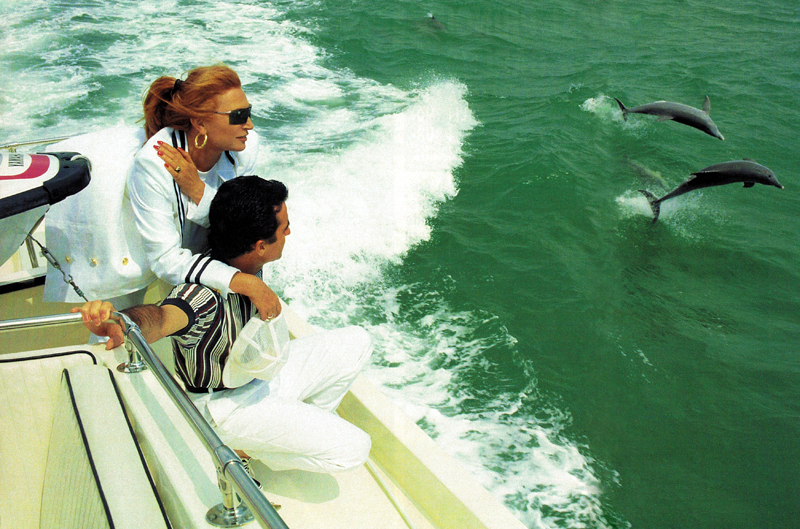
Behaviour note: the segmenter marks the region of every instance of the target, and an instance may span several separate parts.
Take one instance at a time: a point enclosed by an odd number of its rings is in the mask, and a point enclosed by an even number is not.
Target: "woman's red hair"
[[[235,71],[223,64],[200,67],[192,69],[176,90],[176,77],[162,76],[152,83],[144,97],[143,102],[146,135],[148,139],[164,127],[169,127],[187,132],[192,128],[191,119],[206,116],[216,111],[216,98],[230,90],[241,87],[241,82]]]

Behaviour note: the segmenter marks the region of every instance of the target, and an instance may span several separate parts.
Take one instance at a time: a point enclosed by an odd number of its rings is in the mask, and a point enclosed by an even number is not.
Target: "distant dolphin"
[[[773,186],[783,189],[785,187],[779,183],[774,173],[769,169],[751,160],[725,162],[713,165],[692,174],[692,176],[677,187],[659,199],[647,190],[638,190],[647,197],[654,215],[653,223],[657,220],[659,216],[661,203],[666,200],[697,189],[734,183],[743,182],[745,188],[753,187],[755,183]]]
[[[658,116],[658,121],[672,120],[698,129],[714,137],[724,140],[725,139],[709,116],[710,110],[710,99],[706,95],[702,110],[686,105],[678,103],[663,101],[659,101],[630,108],[626,108],[619,99],[614,98],[621,110],[625,120],[627,113],[638,113]]]
[[[445,25],[437,19],[435,17],[430,11],[427,15],[427,23],[430,28],[439,31],[445,31],[446,29]]]
[[[661,173],[644,166],[632,160],[625,154],[624,158],[632,170],[637,174],[644,184],[656,185],[666,190],[667,186],[666,183]]]

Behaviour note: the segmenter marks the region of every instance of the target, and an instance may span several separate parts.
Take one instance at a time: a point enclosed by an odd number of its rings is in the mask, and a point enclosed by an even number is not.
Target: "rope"
[[[28,235],[28,238],[37,244],[40,248],[43,256],[45,257],[49,264],[59,271],[63,277],[63,281],[71,286],[76,293],[87,302],[89,301],[81,290],[74,281],[71,275],[68,275],[64,272],[59,263],[49,250],[31,235]]]

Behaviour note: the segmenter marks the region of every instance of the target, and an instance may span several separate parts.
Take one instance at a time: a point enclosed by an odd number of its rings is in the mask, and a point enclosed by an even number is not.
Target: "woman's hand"
[[[262,320],[272,319],[278,316],[281,312],[281,305],[277,294],[264,283],[261,279],[254,275],[241,272],[237,272],[233,277],[230,284],[230,289],[234,292],[247,296],[253,303],[256,307]]]
[[[110,350],[124,343],[124,334],[120,319],[112,314],[114,309],[111,303],[97,300],[85,303],[82,307],[74,307],[69,311],[72,313],[80,312],[83,317],[83,325],[91,332],[97,336],[107,336],[109,339],[106,343],[106,350]],[[113,322],[107,322],[110,318]]]
[[[200,180],[197,168],[189,153],[179,148],[175,148],[164,142],[160,141],[153,145],[158,155],[165,163],[165,167],[178,185],[183,193],[187,195],[195,204],[199,204],[205,189],[205,184]]]

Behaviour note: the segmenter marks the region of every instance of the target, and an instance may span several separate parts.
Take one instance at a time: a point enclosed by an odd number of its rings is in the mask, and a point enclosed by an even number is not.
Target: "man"
[[[248,297],[233,293],[226,298],[211,288],[198,284],[181,284],[159,305],[143,305],[123,310],[141,329],[146,340],[150,342],[172,335],[176,370],[193,402],[215,428],[221,439],[239,453],[249,470],[249,458],[254,457],[276,471],[298,469],[316,472],[334,472],[356,467],[366,460],[371,444],[368,434],[336,415],[334,411],[371,354],[371,341],[364,328],[352,327],[322,332],[290,341],[287,363],[271,381],[255,379],[237,388],[226,388],[223,383],[223,373],[231,347],[242,328],[257,311]],[[222,184],[209,209],[211,258],[223,261],[244,273],[260,275],[263,265],[280,258],[290,229],[286,201],[288,192],[282,183],[253,176],[242,176]],[[120,345],[124,337],[118,321],[105,323],[114,309],[108,302],[93,301],[71,311],[82,313],[85,326],[96,335],[109,337],[107,350]]]

